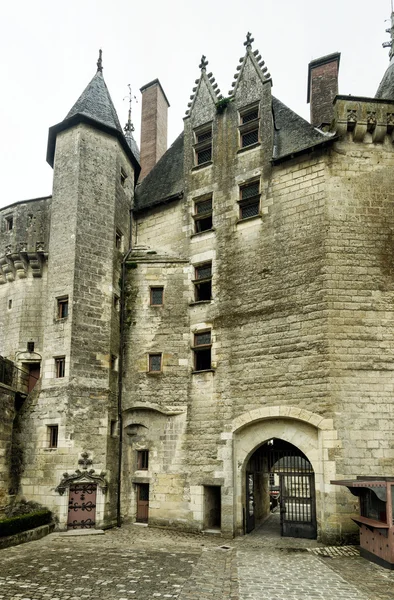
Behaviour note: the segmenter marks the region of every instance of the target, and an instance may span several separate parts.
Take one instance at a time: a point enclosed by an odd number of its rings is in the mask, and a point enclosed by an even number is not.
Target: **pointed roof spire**
[[[103,69],[102,62],[102,49],[99,49],[99,57],[97,63],[97,73],[102,73]]]
[[[391,14],[391,27],[386,29],[386,32],[390,34],[390,41],[384,42],[381,46],[390,48],[389,55],[390,63],[387,69],[379,86],[375,96],[376,98],[394,100],[394,20],[393,1],[391,4],[392,11]]]
[[[135,129],[131,117],[132,103],[133,99],[137,101],[135,96],[133,96],[130,84],[127,84],[129,89],[128,100],[129,100],[128,119],[123,129],[128,144],[133,153],[139,161],[140,159],[140,152],[137,145],[136,141],[134,140],[133,133]],[[128,97],[126,96],[124,99]]]

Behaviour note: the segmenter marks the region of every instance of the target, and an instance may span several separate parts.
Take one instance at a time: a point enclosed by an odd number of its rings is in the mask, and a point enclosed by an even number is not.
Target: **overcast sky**
[[[339,90],[341,94],[373,96],[388,64],[388,51],[380,45],[390,37],[385,31],[389,24],[391,0],[242,0],[160,0],[14,0],[0,3],[0,67],[1,85],[0,106],[2,121],[0,144],[0,207],[21,200],[50,195],[52,187],[52,170],[45,160],[48,128],[62,120],[95,73],[99,47],[103,49],[104,76],[122,124],[127,118],[127,83],[139,101],[133,105],[135,137],[139,145],[140,125],[140,87],[155,78],[159,78],[169,100],[169,146],[183,128],[183,118],[195,80],[199,75],[200,56],[205,53],[209,61],[208,71],[212,71],[224,96],[228,95],[239,58],[243,55],[246,32],[251,31],[255,40],[253,48],[259,50],[273,78],[273,94],[305,118],[309,119],[309,107],[306,103],[307,68],[310,60],[337,51],[341,52]]]

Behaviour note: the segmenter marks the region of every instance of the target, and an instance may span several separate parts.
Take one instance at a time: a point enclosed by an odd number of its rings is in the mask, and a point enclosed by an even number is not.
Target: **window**
[[[195,165],[201,165],[212,161],[212,124],[207,125],[194,131],[195,145],[194,143],[195,161]]]
[[[195,278],[193,282],[195,290],[195,301],[207,301],[211,300],[212,296],[212,262],[208,262],[195,267]]]
[[[111,420],[110,423],[110,434],[112,438],[114,438],[118,436],[118,421],[116,420]]]
[[[6,232],[10,232],[13,228],[14,223],[13,222],[13,218],[12,216],[9,216],[5,217],[5,230]]]
[[[194,214],[193,216],[195,224],[195,233],[203,232],[212,229],[212,195],[208,198],[203,199],[195,201],[194,208]]]
[[[117,229],[115,235],[115,245],[118,250],[122,251],[123,249],[123,235],[120,230]]]
[[[240,187],[240,198],[239,202],[240,214],[240,218],[241,220],[256,216],[260,214],[260,185],[259,181],[255,181]]]
[[[201,332],[194,334],[194,344],[193,348],[194,354],[194,371],[202,371],[211,369],[211,330],[207,331]]]
[[[162,354],[149,354],[149,372],[161,372],[162,368]]]
[[[118,313],[120,309],[120,299],[118,295],[114,294],[113,299],[113,304],[114,308]]]
[[[118,357],[115,355],[111,355],[110,364],[111,370],[114,371],[118,371]]]
[[[11,310],[12,308],[12,299],[9,299],[8,302],[8,309]]]
[[[138,450],[137,453],[137,469],[140,470],[148,470],[149,462],[149,451],[147,450]]]
[[[68,296],[64,296],[66,297],[58,298],[57,301],[57,318],[59,319],[63,319],[67,317],[68,317]]]
[[[51,426],[47,426],[47,433],[48,447],[51,448],[57,448],[58,446],[58,425],[49,425]]]
[[[163,305],[163,301],[164,289],[161,285],[157,287],[151,287],[150,290],[150,304],[153,306],[161,306]]]
[[[34,352],[35,344],[33,341],[29,341],[28,343],[27,341],[27,351],[30,353]]]
[[[61,378],[65,377],[65,357],[58,357],[56,358],[55,359],[55,374],[56,378]]]
[[[249,146],[253,145],[259,142],[259,109],[258,105],[240,111],[239,116],[240,123],[239,127],[240,141],[240,148],[245,148]]]
[[[126,172],[121,167],[121,172],[120,177],[122,188],[123,186],[124,188],[127,177],[127,176]]]

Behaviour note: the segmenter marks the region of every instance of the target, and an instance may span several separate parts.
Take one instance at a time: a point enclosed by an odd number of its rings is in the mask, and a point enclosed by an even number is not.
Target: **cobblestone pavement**
[[[43,539],[0,551],[0,600],[152,600],[168,598],[180,600],[305,600],[394,600],[394,573],[361,559],[355,548],[325,548],[313,541],[279,537],[274,516],[266,527],[247,536],[233,540],[225,540],[219,536],[191,535],[130,525],[109,531],[105,535],[72,537],[53,534]]]

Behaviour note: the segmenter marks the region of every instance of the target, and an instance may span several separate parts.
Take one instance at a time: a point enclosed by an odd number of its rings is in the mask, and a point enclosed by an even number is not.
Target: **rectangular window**
[[[63,319],[67,317],[68,317],[68,301],[69,303],[68,296],[67,296],[60,298],[57,299],[57,318],[59,319]]]
[[[161,372],[162,368],[162,354],[149,354],[149,372]]]
[[[151,287],[150,290],[150,305],[155,306],[162,306],[163,304],[164,287],[162,286],[158,286],[156,287]]]
[[[47,426],[47,431],[48,447],[51,448],[57,448],[58,446],[58,425],[49,425],[51,426]]]
[[[14,222],[13,223],[13,218],[12,216],[9,216],[5,217],[5,230],[6,232],[10,232],[13,228]]]
[[[195,201],[194,208],[194,213],[193,217],[195,224],[195,233],[198,233],[210,230],[212,229],[212,196],[201,200]]]
[[[61,378],[65,377],[65,357],[58,357],[56,358],[55,359],[55,374],[56,378]]]
[[[149,450],[138,450],[137,453],[137,469],[140,470],[148,470],[149,464]]]
[[[118,357],[115,355],[111,355],[110,364],[111,370],[114,371],[118,371]]]
[[[258,105],[241,110],[239,113],[239,122],[240,148],[245,148],[253,145],[259,143],[259,109]]]
[[[200,165],[211,162],[212,158],[212,124],[209,124],[194,131],[194,137],[195,141],[194,145],[195,159],[195,165]]]
[[[194,371],[202,371],[211,369],[211,330],[207,331],[201,332],[194,334],[194,344],[193,348],[194,354]]]
[[[195,278],[193,282],[195,290],[195,301],[208,301],[212,299],[212,262],[208,262],[195,267]]]
[[[123,251],[123,235],[121,231],[117,229],[115,235],[115,244],[116,248],[120,251]]]
[[[27,351],[30,353],[34,352],[35,344],[33,341],[29,341],[28,343],[27,341]]]
[[[240,198],[239,202],[240,214],[240,218],[241,220],[256,216],[260,214],[260,181],[255,181],[240,187]]]

